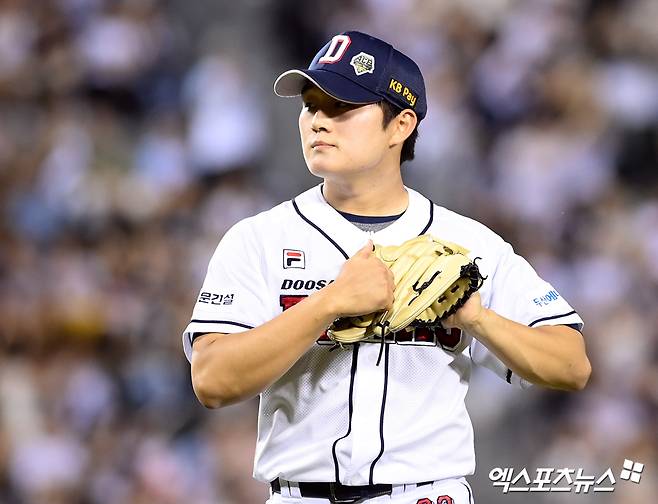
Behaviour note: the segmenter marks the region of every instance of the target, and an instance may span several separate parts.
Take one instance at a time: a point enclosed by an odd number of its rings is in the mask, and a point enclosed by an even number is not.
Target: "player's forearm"
[[[477,338],[516,374],[530,382],[552,388],[567,390],[580,390],[585,387],[591,372],[591,367],[585,351],[585,345],[581,333],[566,326],[544,326],[531,328],[503,317],[491,310],[483,310],[482,317],[467,330]]]
[[[287,372],[293,365],[314,343],[336,316],[331,303],[330,291],[322,289],[263,325],[243,333],[229,334],[208,334],[195,342],[192,357],[192,381],[196,395],[205,406],[215,408],[224,406],[248,399],[258,394]]]

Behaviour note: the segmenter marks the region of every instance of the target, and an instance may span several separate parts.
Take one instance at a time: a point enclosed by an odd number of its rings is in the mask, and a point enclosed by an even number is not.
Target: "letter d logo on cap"
[[[318,64],[332,64],[338,62],[344,55],[351,43],[351,39],[348,35],[340,34],[333,37],[325,55],[318,60]]]

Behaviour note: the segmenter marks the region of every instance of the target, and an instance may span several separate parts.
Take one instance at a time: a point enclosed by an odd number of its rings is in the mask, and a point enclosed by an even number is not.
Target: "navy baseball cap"
[[[410,58],[382,40],[357,31],[347,31],[333,37],[316,55],[307,69],[292,69],[281,74],[274,83],[274,91],[278,96],[287,97],[299,96],[304,86],[310,81],[327,94],[337,99],[348,103],[359,104],[373,103],[385,100],[403,109],[413,109],[419,121],[425,117],[427,108],[424,80],[418,65]]]

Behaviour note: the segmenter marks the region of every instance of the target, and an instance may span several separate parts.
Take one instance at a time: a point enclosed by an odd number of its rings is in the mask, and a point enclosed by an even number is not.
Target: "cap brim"
[[[360,104],[374,103],[383,100],[383,97],[366,89],[353,81],[339,74],[329,71],[320,69],[314,70],[300,70],[294,69],[282,73],[276,80],[274,84],[274,91],[276,95],[283,97],[294,97],[300,95],[305,84],[309,81],[326,93],[334,98],[347,103]]]

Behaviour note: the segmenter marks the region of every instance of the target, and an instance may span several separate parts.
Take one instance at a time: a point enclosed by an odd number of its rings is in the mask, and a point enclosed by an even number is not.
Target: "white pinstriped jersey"
[[[362,343],[343,349],[331,349],[324,336],[284,375],[260,395],[259,425],[253,477],[264,482],[280,477],[291,481],[337,481],[349,485],[409,483],[465,476],[474,473],[475,463],[472,426],[464,403],[473,364],[485,365],[509,382],[524,386],[524,382],[514,375],[478,341],[456,330],[420,331],[385,347],[378,366],[380,344]],[[468,247],[486,279],[480,291],[483,305],[510,319],[531,326],[554,324],[582,324],[581,318],[550,284],[540,278],[524,259],[513,252],[512,247],[484,225],[436,205],[410,188],[408,209],[396,222],[375,233],[366,233],[349,222],[325,201],[319,185],[291,200],[236,224],[222,239],[213,256],[190,322],[183,335],[184,352],[190,360],[193,334],[213,332],[235,333],[259,326],[335,279],[346,259],[360,249],[369,238],[381,245],[397,244],[425,232]]]

